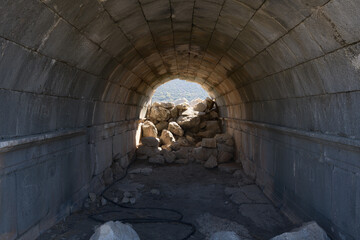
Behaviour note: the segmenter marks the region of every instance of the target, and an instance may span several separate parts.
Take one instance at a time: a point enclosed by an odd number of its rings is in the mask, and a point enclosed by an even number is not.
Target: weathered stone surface
[[[159,107],[159,106],[167,109],[171,109],[175,107],[175,104],[174,103],[166,102],[159,102],[161,103],[156,102],[151,106],[155,107]]]
[[[150,112],[150,119],[154,119],[158,121],[167,121],[170,117],[170,112],[169,110],[165,108],[160,106],[156,107],[157,106],[152,106]]]
[[[179,111],[177,107],[172,107],[174,108],[170,109],[170,114],[171,118],[176,119],[177,119],[178,115],[178,111]]]
[[[207,110],[207,106],[206,102],[200,102],[198,103],[192,108],[196,111],[201,112],[205,112],[206,108]]]
[[[203,162],[207,160],[211,155],[215,157],[217,156],[217,150],[215,149],[207,149],[200,147],[196,148],[194,148],[192,153],[195,159],[201,162]]]
[[[211,236],[209,240],[242,240],[235,232],[229,231],[220,231],[211,235]]]
[[[153,147],[158,147],[160,142],[161,141],[157,138],[153,137],[143,137],[141,140],[141,141],[144,146]]]
[[[182,136],[184,135],[184,131],[183,130],[179,125],[178,123],[174,122],[170,122],[168,125],[168,130],[174,134],[178,136]]]
[[[188,154],[189,152],[188,148],[182,147],[183,148],[179,148],[181,149],[174,152],[177,159],[186,159],[188,158]]]
[[[226,163],[231,161],[232,159],[233,161],[233,153],[231,153],[224,151],[218,151],[218,163]]]
[[[241,165],[238,163],[223,163],[218,165],[219,170],[227,173],[231,173],[231,174],[235,172],[237,170],[241,169]]]
[[[213,138],[203,138],[202,141],[202,145],[200,145],[204,148],[214,148],[218,147],[216,145],[216,140]]]
[[[164,129],[167,129],[168,127],[168,122],[166,121],[162,121],[160,122],[155,125],[158,131],[159,132],[160,132]]]
[[[195,117],[191,116],[180,116],[177,120],[177,122],[181,127],[185,129],[189,129],[198,126],[200,123],[200,118],[196,116]]]
[[[171,151],[166,150],[165,149],[162,153],[166,162],[169,163],[173,163],[175,161],[176,157],[175,153]]]
[[[149,163],[159,164],[163,164],[165,163],[165,159],[164,156],[163,156],[160,154],[150,157],[148,161],[149,161]]]
[[[143,137],[154,137],[156,138],[158,134],[158,132],[155,125],[150,121],[145,121],[142,126],[142,131]]]
[[[207,168],[215,168],[217,165],[217,160],[215,156],[211,155],[208,160],[204,163],[204,167]]]
[[[161,134],[160,138],[161,142],[165,145],[170,145],[175,142],[175,139],[173,135],[170,131],[164,129]]]
[[[141,145],[137,148],[136,153],[136,154],[145,155],[145,156],[150,157],[158,155],[160,152],[158,148],[156,147],[150,147],[142,145]]]
[[[96,229],[94,234],[91,236],[90,240],[140,240],[140,239],[137,233],[132,228],[130,225],[124,224],[118,221],[115,222],[111,221],[107,222]]]
[[[308,222],[310,223],[303,224],[303,226],[297,229],[292,230],[291,232],[287,232],[273,238],[270,240],[305,240],[303,239],[310,240],[330,240],[325,231],[315,222]]]
[[[113,173],[111,169],[112,168],[107,168],[103,173],[103,178],[105,185],[110,185],[113,181]]]
[[[121,157],[119,162],[121,167],[124,169],[125,169],[129,166],[130,162],[130,161],[127,155],[126,155],[122,157]]]

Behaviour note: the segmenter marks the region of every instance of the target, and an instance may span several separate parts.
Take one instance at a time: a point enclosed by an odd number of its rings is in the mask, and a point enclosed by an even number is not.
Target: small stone
[[[202,145],[200,146],[207,148],[216,148],[217,144],[216,146],[216,140],[213,138],[203,138],[202,141]]]
[[[129,199],[129,200],[131,204],[135,204],[136,202],[136,198],[133,197]]]
[[[150,193],[151,191],[151,194],[156,195],[160,195],[160,191],[157,189],[151,189]]]
[[[165,150],[164,151],[163,155],[164,157],[166,162],[169,163],[173,163],[175,161],[176,157],[175,153],[171,151]]]
[[[94,233],[89,240],[103,240],[107,239],[118,240],[122,239],[123,240],[140,240],[139,236],[138,235],[134,229],[129,225],[128,224],[124,224],[118,221],[114,222],[113,221],[109,221],[97,228]],[[71,239],[79,239],[76,237],[71,237]]]
[[[205,162],[204,167],[207,168],[213,168],[217,166],[217,161],[216,157],[212,156],[210,156],[208,160]]]
[[[96,194],[94,193],[89,193],[89,200],[90,198],[91,202],[95,202],[96,200]]]
[[[132,194],[130,192],[126,191],[127,192],[124,192],[123,196],[128,198],[132,197]]]
[[[119,199],[116,197],[112,199],[113,202],[118,203]]]
[[[101,200],[101,205],[103,206],[107,204],[107,200],[106,199],[102,197]]]
[[[126,155],[122,157],[121,156],[120,162],[120,166],[124,169],[126,169],[129,165],[130,163],[127,155]]]
[[[130,199],[127,197],[123,197],[122,202],[124,204],[129,203]]]
[[[231,231],[220,231],[211,235],[211,236],[209,240],[240,240],[243,239],[239,237],[235,232]]]

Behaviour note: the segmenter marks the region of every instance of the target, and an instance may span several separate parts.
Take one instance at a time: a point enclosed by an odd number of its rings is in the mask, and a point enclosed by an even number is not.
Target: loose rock
[[[154,137],[156,138],[158,134],[158,132],[154,124],[150,121],[145,121],[142,126],[142,133],[143,137]]]
[[[210,156],[208,160],[205,162],[204,167],[207,168],[213,168],[217,166],[217,161],[216,157],[212,156]]]
[[[166,145],[170,145],[175,142],[175,139],[173,135],[170,131],[164,129],[161,134],[161,135],[160,139],[163,144]]]
[[[161,141],[157,138],[153,137],[143,137],[141,140],[141,141],[144,146],[153,147],[158,147],[160,142]]]
[[[148,163],[159,164],[164,164],[165,162],[165,160],[163,156],[159,154],[158,155],[151,157],[150,157],[148,161],[150,162]]]
[[[178,123],[174,122],[170,122],[168,125],[168,130],[174,134],[178,136],[182,136],[184,135],[184,131],[183,130],[179,125]]]
[[[202,145],[200,146],[207,148],[216,148],[217,144],[216,146],[216,140],[213,138],[203,138],[202,141]]]
[[[284,233],[271,239],[272,240],[323,240],[330,240],[326,233],[317,223],[313,221],[305,224],[300,228],[294,230],[290,232]]]
[[[130,225],[124,224],[119,221],[113,222],[114,221],[109,221],[102,225],[96,229],[94,234],[91,236],[90,240],[140,240],[139,236],[138,235],[135,230],[134,231]]]

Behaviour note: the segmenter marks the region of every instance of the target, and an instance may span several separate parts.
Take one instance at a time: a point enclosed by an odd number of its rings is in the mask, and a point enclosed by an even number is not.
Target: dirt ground
[[[296,227],[274,207],[257,186],[245,177],[235,177],[228,173],[222,172],[217,169],[206,169],[199,164],[194,163],[186,165],[173,164],[160,166],[151,165],[137,160],[130,168],[129,173],[136,169],[151,168],[152,172],[148,174],[131,174],[110,188],[105,194],[110,199],[121,202],[124,192],[128,191],[136,197],[136,204],[123,204],[126,206],[140,208],[165,208],[177,210],[183,214],[183,222],[192,223],[196,228],[196,232],[188,239],[207,239],[212,233],[223,230],[234,231],[245,240],[265,240]],[[95,227],[101,224],[88,217],[92,214],[103,213],[93,217],[107,221],[121,219],[157,218],[176,219],[180,216],[174,212],[154,209],[138,209],[122,208],[109,202],[102,206],[99,200],[90,204],[83,210],[68,217],[63,221],[54,226],[37,239],[42,240],[58,240],[62,239],[79,240],[88,240],[93,233]],[[191,226],[169,221],[167,222],[160,222],[135,223],[131,224],[142,240],[176,240],[184,239],[191,231]]]

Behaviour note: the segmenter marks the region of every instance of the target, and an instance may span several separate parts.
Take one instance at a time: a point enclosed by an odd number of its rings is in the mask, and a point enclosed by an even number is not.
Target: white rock
[[[208,160],[205,162],[204,167],[207,168],[213,168],[217,166],[217,161],[216,157],[212,156],[210,156]]]
[[[235,232],[231,231],[219,231],[221,232],[217,232],[213,234],[212,234],[209,240],[242,240]]]
[[[287,232],[273,238],[270,240],[330,240],[326,233],[317,223],[313,221],[305,224],[301,227],[290,232]]]
[[[139,236],[138,235],[135,230],[133,230],[131,226],[122,223],[118,221],[114,222],[113,221],[109,221],[102,225],[96,229],[94,234],[91,236],[90,240],[140,240]]]

